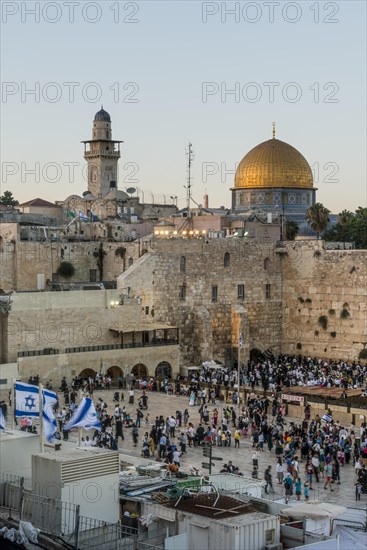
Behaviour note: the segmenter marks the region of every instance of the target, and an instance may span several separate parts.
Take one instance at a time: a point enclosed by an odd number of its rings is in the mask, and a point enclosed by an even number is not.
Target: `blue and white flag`
[[[54,408],[57,404],[58,400],[57,395],[55,392],[45,389],[43,391],[43,427],[44,433],[48,441],[52,441],[57,430],[57,425],[56,418],[54,412]]]
[[[322,416],[322,420],[325,422],[331,422],[332,420],[332,416],[326,413]]]
[[[84,211],[79,210],[79,216],[80,220],[84,222],[88,222],[89,220],[88,216],[83,212]]]
[[[5,430],[5,420],[3,412],[1,408],[0,409],[0,430]]]
[[[65,424],[63,429],[68,431],[74,428],[82,428],[86,430],[93,429],[99,429],[101,426],[100,422],[97,416],[94,404],[91,398],[83,398],[75,412],[69,421]]]
[[[91,211],[91,221],[94,222],[99,222],[100,220],[98,216]]]
[[[39,390],[38,386],[33,385],[19,382],[16,382],[15,389],[16,389],[15,406],[15,415],[18,416],[35,417],[39,417]]]

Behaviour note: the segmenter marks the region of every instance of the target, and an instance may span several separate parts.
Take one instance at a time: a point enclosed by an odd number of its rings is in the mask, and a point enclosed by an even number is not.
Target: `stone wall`
[[[154,244],[154,251],[145,258],[143,263],[119,277],[118,286],[130,286],[142,297],[143,305],[154,306],[155,319],[180,326],[181,365],[197,364],[208,358],[224,359],[232,351],[232,359],[237,359],[238,335],[240,326],[243,336],[242,362],[246,360],[251,349],[262,351],[302,354],[328,358],[358,360],[359,353],[367,344],[367,251],[324,250],[323,241],[301,241],[280,243],[250,239],[215,239],[207,241],[203,239],[161,239]],[[245,293],[243,301],[238,298],[238,287],[244,283]],[[212,302],[212,288],[218,286],[218,301]],[[326,329],[321,328],[319,319],[326,315],[328,325]],[[180,287],[185,286],[186,300],[179,299]],[[227,251],[230,255],[229,265],[224,267],[224,256]],[[270,298],[266,297],[266,284],[270,284]],[[182,261],[185,257],[185,269],[181,271]]]
[[[326,358],[342,358],[352,360],[358,359],[359,353],[367,344],[367,251],[359,250],[324,250],[321,241],[286,243],[287,254],[283,256],[282,263],[283,285],[282,289],[283,309],[282,352],[299,353]],[[327,329],[320,325],[320,317],[326,317]]]
[[[110,327],[119,327],[126,330],[138,330],[141,317],[141,307],[133,298],[123,305],[115,308],[110,308],[110,302],[119,300],[120,292],[116,290],[109,291],[86,291],[27,293],[14,294],[12,308],[7,318],[2,319],[7,322],[7,336],[8,362],[17,361],[18,352],[22,352],[52,348],[62,350],[72,347],[80,347],[104,344],[115,344],[120,342],[115,337],[116,333],[109,330]]]
[[[56,273],[62,261],[67,261],[72,263],[76,271],[74,276],[68,282],[79,281],[90,282],[90,270],[96,270],[96,280],[100,280],[97,264],[97,259],[93,254],[98,251],[99,242],[82,242],[78,243],[60,242],[49,243],[31,242],[14,242],[6,241],[0,248],[0,288],[7,292],[14,291],[32,291],[37,290],[37,274],[44,274],[45,281],[48,279],[52,280],[52,274]],[[136,241],[131,243],[113,243],[107,242],[103,243],[103,250],[105,251],[103,280],[116,280],[118,276],[134,262],[138,260],[141,254],[141,243]],[[126,249],[125,260],[115,254],[116,249],[122,246]]]
[[[243,239],[222,239],[205,241],[204,239],[174,239],[157,241],[150,259],[146,259],[141,273],[137,265],[134,272],[124,273],[119,277],[118,286],[132,286],[142,297],[144,305],[148,300],[150,306],[154,304],[155,320],[180,326],[180,340],[182,355],[182,364],[197,364],[204,360],[212,358],[223,360],[238,347],[238,313],[231,307],[235,304],[242,306],[241,329],[251,340],[245,342],[242,360],[246,360],[250,349],[255,346],[263,351],[269,349],[276,353],[280,351],[281,329],[281,282],[280,259],[276,252],[275,243]],[[244,285],[244,299],[238,298],[238,285]],[[212,286],[217,286],[217,299],[213,301]],[[180,299],[180,287],[185,287],[185,300]],[[270,298],[266,299],[266,284],[270,284]],[[225,266],[225,253],[229,253],[229,260]],[[231,329],[237,323],[237,328]]]

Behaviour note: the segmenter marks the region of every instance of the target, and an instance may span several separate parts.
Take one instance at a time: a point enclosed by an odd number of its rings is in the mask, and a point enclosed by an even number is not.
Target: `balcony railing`
[[[139,348],[146,347],[170,346],[179,344],[178,339],[171,339],[166,341],[162,340],[158,340],[149,342],[135,342],[120,344],[106,344],[102,345],[80,346],[65,348],[64,350],[54,349],[32,350],[18,352],[18,357],[24,357],[39,356],[61,354],[82,353],[100,351],[118,350]]]
[[[95,157],[101,155],[113,157],[120,157],[120,151],[103,149],[96,149],[98,150],[90,151],[85,151],[84,156],[85,157]]]

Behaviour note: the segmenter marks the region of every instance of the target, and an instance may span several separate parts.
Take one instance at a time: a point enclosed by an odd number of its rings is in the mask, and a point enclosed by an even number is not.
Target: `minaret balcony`
[[[120,151],[101,149],[97,149],[99,150],[91,151],[85,151],[84,156],[85,159],[92,158],[100,157],[101,156],[111,158],[120,158]]]

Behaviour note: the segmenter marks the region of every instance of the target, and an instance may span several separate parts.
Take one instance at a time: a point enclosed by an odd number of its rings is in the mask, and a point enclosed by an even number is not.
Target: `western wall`
[[[212,357],[223,361],[231,356],[236,359],[240,327],[243,339],[241,361],[245,361],[253,350],[311,355],[326,358],[358,360],[360,352],[367,344],[367,250],[324,250],[323,241],[302,241],[286,242],[229,238],[214,240],[180,239],[156,240],[153,251],[140,260],[133,270],[123,273],[118,280],[118,287],[129,287],[142,297],[143,304],[153,308],[156,321],[171,323],[180,327],[181,364],[195,364]],[[244,285],[244,299],[238,297],[238,285]],[[217,286],[217,299],[213,301],[212,286]],[[225,253],[230,258],[225,265]],[[181,294],[184,286],[185,300]]]

